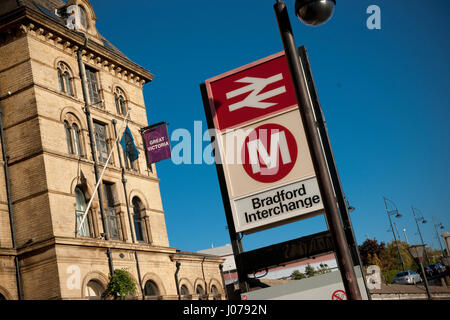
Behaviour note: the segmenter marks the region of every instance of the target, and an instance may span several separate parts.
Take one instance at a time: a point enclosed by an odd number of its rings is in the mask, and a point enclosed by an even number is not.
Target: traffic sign
[[[303,126],[284,51],[205,81],[205,109],[209,123],[215,129],[216,141],[215,147],[220,155],[221,170],[225,180],[221,187],[227,190],[235,232],[251,233],[316,215],[323,212],[323,204]],[[285,195],[291,196],[270,204],[270,199],[281,199]],[[255,201],[266,201],[261,207],[255,206]]]
[[[242,148],[242,161],[245,172],[254,180],[265,183],[275,182],[280,180],[290,173],[297,160],[298,150],[296,141],[292,133],[286,128],[278,124],[270,123],[256,127],[247,137]]]
[[[283,51],[271,56],[210,79],[205,82],[210,100],[210,107],[216,129],[223,130],[236,127],[253,120],[258,119],[293,106],[298,104],[297,102],[290,75],[286,58]]]

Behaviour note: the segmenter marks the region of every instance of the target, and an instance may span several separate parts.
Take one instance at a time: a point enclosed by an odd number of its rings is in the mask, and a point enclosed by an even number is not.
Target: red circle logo
[[[242,151],[242,161],[244,169],[251,178],[259,182],[266,183],[272,183],[280,180],[287,176],[294,166],[297,159],[298,150],[296,141],[292,133],[286,128],[278,124],[269,123],[260,126],[254,129],[245,139]]]

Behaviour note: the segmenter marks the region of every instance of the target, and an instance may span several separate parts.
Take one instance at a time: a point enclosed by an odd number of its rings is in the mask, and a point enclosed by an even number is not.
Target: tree
[[[378,243],[379,242],[375,239],[366,239],[359,247],[360,254],[362,262],[366,266],[371,264],[368,261],[369,255],[373,258],[375,254],[379,259],[385,249],[385,245],[384,242]]]
[[[112,296],[115,300],[119,299],[123,300],[129,295],[134,295],[136,291],[136,284],[133,278],[129,272],[124,269],[115,269],[113,275],[110,274],[110,279],[107,288],[104,293],[104,297]]]
[[[306,278],[306,275],[298,270],[295,270],[291,273],[290,278],[290,279],[294,280],[298,280]]]
[[[327,264],[322,264],[322,262],[319,266],[319,267],[316,272],[316,274],[323,274],[331,272],[331,271]]]
[[[307,264],[306,268],[305,266],[305,273],[308,278],[314,276],[316,273],[315,269],[310,264]]]

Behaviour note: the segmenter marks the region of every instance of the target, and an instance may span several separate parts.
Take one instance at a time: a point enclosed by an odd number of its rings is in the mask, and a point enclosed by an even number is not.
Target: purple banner
[[[148,164],[149,166],[153,163],[155,163],[166,159],[171,158],[171,152],[170,143],[167,126],[166,124],[158,127],[152,128],[148,130],[143,133],[144,138]]]

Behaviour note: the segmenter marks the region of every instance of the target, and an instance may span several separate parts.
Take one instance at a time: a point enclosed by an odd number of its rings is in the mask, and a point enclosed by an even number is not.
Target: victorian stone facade
[[[186,298],[225,299],[220,267],[224,260],[214,256],[185,252],[169,246],[164,213],[155,166],[147,168],[140,129],[148,125],[142,86],[152,81],[153,74],[131,61],[99,34],[95,27],[96,15],[88,0],[70,0],[66,3],[59,0],[2,0],[0,7],[0,100],[2,133],[0,183],[0,299],[81,299],[98,298],[106,287],[110,270],[124,268],[132,274],[137,284],[136,298],[171,299]],[[127,114],[129,127],[141,156],[132,163],[126,159],[121,147],[116,145],[116,138]],[[100,185],[99,192],[93,194],[99,176],[110,150],[114,150]],[[92,197],[92,204],[82,225],[81,218]],[[71,18],[76,25],[75,31],[70,25]]]

